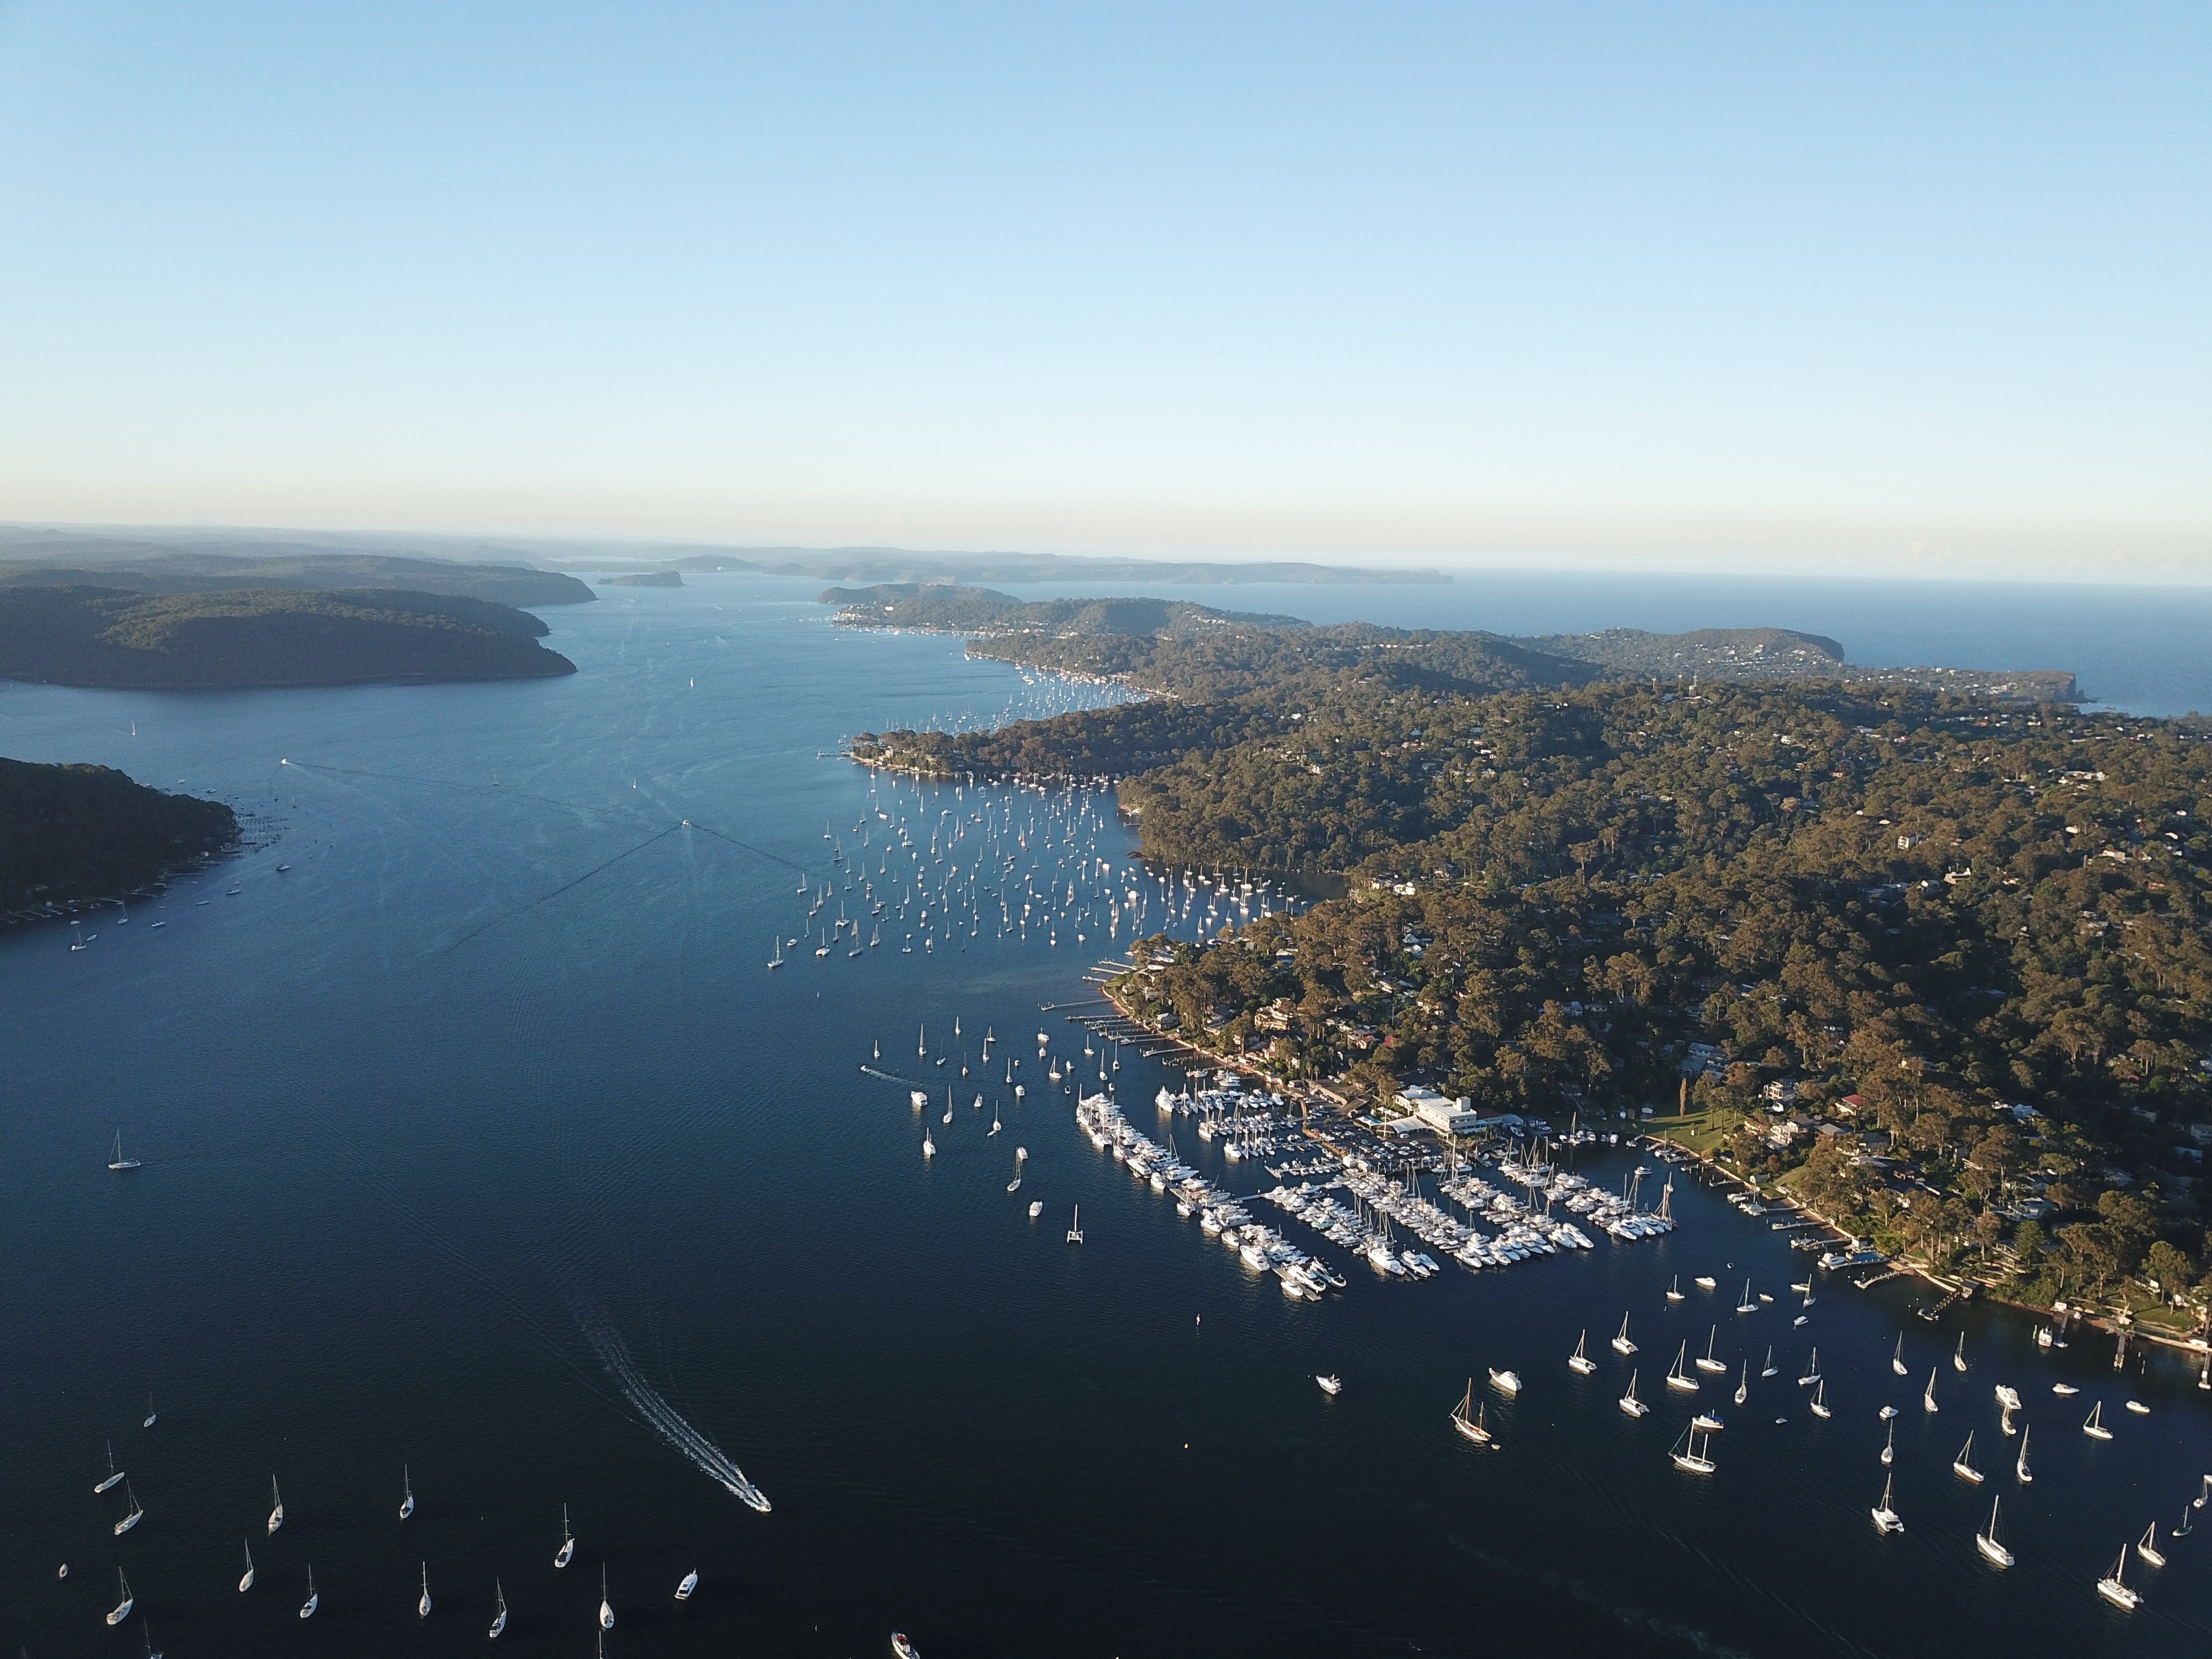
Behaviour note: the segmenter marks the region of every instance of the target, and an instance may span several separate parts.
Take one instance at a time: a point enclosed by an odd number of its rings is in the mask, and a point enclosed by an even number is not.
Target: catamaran
[[[1567,1361],[1571,1369],[1578,1374],[1589,1376],[1596,1368],[1596,1363],[1586,1355],[1587,1334],[1586,1329],[1579,1334],[1577,1347]]]
[[[137,1170],[142,1167],[141,1161],[124,1157],[118,1129],[116,1134],[112,1156],[106,1167],[112,1171]]]
[[[125,1472],[118,1469],[113,1461],[112,1441],[108,1441],[107,1448],[108,1474],[95,1485],[93,1490],[95,1494],[103,1494],[125,1480]]]
[[[1638,1351],[1637,1346],[1629,1337],[1629,1315],[1625,1312],[1620,1330],[1612,1340],[1611,1345],[1614,1350],[1624,1356],[1631,1356]]]
[[[245,1542],[246,1571],[238,1583],[238,1589],[241,1594],[252,1589],[255,1577],[255,1571],[250,1550],[250,1539]]]
[[[575,1542],[570,1529],[568,1513],[564,1504],[563,1508],[562,1541],[554,1559],[556,1569],[564,1569],[573,1558]]]
[[[1972,1465],[1971,1455],[1973,1436],[1971,1431],[1964,1446],[1952,1465],[1954,1474],[1971,1483],[1982,1484],[1984,1478],[1982,1473]]]
[[[1997,1528],[2000,1497],[1993,1493],[1992,1509],[1987,1528],[1976,1535],[1977,1548],[1984,1558],[2000,1569],[2010,1568],[2014,1563],[2014,1554],[1999,1540]]]
[[[1472,1379],[1468,1378],[1467,1394],[1462,1401],[1455,1405],[1450,1415],[1455,1427],[1459,1433],[1472,1443],[1487,1447],[1494,1443],[1493,1435],[1487,1430],[1486,1419],[1486,1405],[1478,1406],[1472,1399]]]
[[[1884,1492],[1881,1502],[1870,1513],[1879,1532],[1885,1534],[1904,1531],[1904,1524],[1892,1504],[1892,1489],[1893,1480],[1893,1476],[1886,1478]]]
[[[404,1522],[410,1517],[415,1510],[416,1501],[411,1491],[411,1483],[407,1465],[403,1464],[403,1500],[398,1509],[398,1518]]]
[[[2124,1583],[2124,1570],[2128,1549],[2124,1544],[2118,1556],[2112,1572],[2098,1580],[2096,1586],[2098,1593],[2108,1601],[2125,1610],[2135,1611],[2141,1604],[2141,1594]]]
[[[271,1475],[272,1508],[267,1519],[266,1532],[271,1535],[283,1526],[284,1519],[284,1508],[275,1476]]]
[[[1084,1241],[1084,1235],[1079,1224],[1079,1203],[1073,1206],[1071,1225],[1066,1235],[1066,1242],[1073,1244],[1081,1244]]]

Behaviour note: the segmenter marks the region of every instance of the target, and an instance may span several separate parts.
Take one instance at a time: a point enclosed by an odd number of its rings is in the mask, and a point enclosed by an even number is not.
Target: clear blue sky
[[[2212,7],[2108,5],[787,6],[0,3],[0,519],[433,528],[810,542],[1533,562],[1551,557],[2212,576]]]

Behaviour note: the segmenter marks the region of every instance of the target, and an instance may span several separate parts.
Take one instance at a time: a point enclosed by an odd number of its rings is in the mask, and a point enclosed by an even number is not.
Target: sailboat
[[[1620,1330],[1612,1340],[1611,1345],[1616,1352],[1625,1356],[1630,1356],[1638,1351],[1637,1346],[1629,1337],[1629,1316],[1625,1312]]]
[[[1677,1447],[1670,1452],[1670,1459],[1676,1467],[1692,1473],[1709,1474],[1715,1471],[1717,1465],[1710,1456],[1711,1435],[1693,1424],[1685,1431],[1685,1441],[1677,1443]],[[1698,1437],[1702,1431],[1705,1436],[1704,1449],[1700,1450]]]
[[[2021,1432],[2021,1443],[2015,1466],[2016,1479],[2021,1484],[2030,1484],[2033,1478],[2028,1466],[2027,1455],[2028,1439],[2030,1430],[2024,1427]]]
[[[1649,1413],[1650,1407],[1637,1396],[1637,1373],[1632,1371],[1627,1390],[1617,1403],[1625,1413],[1638,1419]]]
[[[255,1569],[252,1559],[249,1538],[245,1543],[246,1569],[238,1584],[239,1592],[243,1593],[252,1589],[255,1578]]]
[[[1486,1405],[1476,1405],[1472,1399],[1472,1381],[1469,1377],[1466,1396],[1453,1409],[1450,1414],[1455,1430],[1463,1437],[1474,1443],[1487,1447],[1494,1443],[1493,1435],[1486,1429]]]
[[[1026,1157],[1026,1148],[1018,1147],[1013,1175],[1006,1189],[1009,1194],[1018,1191],[1022,1182],[1022,1168]]]
[[[1752,1314],[1758,1310],[1759,1304],[1753,1296],[1750,1279],[1747,1279],[1742,1299],[1735,1310],[1740,1314]]]
[[[1992,1509],[1987,1529],[1976,1534],[1976,1547],[1985,1559],[2002,1570],[2014,1565],[2014,1555],[1998,1540],[1997,1523],[2000,1497],[1993,1493]]]
[[[1742,1364],[1738,1387],[1734,1395],[1735,1403],[1739,1406],[1744,1405],[1747,1398],[1747,1358]]]
[[[108,1612],[106,1617],[106,1624],[112,1627],[120,1625],[130,1614],[135,1603],[135,1598],[122,1571],[118,1569],[119,1597],[118,1605]]]
[[[924,1139],[921,1145],[921,1154],[925,1159],[933,1158],[936,1154],[936,1149],[929,1130],[926,1125]]]
[[[95,1494],[103,1494],[125,1480],[125,1472],[118,1470],[113,1462],[112,1440],[107,1444],[108,1474],[95,1485],[93,1490]]]
[[[1809,1402],[1809,1408],[1813,1414],[1825,1420],[1830,1418],[1832,1413],[1825,1401],[1825,1377],[1815,1384],[1814,1395]]]
[[[2106,1599],[2125,1610],[2133,1611],[2140,1606],[2141,1595],[2124,1583],[2124,1568],[2128,1548],[2124,1544],[2118,1556],[2112,1571],[2097,1580],[2097,1592]]]
[[[606,1569],[603,1563],[602,1583],[602,1598],[599,1610],[599,1621],[602,1630],[611,1630],[615,1625],[615,1616],[607,1595],[606,1579]]]
[[[563,1509],[562,1541],[553,1560],[556,1569],[564,1569],[569,1563],[573,1557],[575,1542],[570,1529],[568,1514],[564,1503]]]
[[[994,1117],[988,1136],[994,1136],[1001,1132],[1002,1127],[999,1106],[994,1102]]]
[[[2136,1553],[2152,1567],[2163,1568],[2166,1564],[2166,1557],[2157,1547],[2156,1537],[2157,1530],[2156,1524],[2154,1521],[2147,1528],[2145,1534],[2135,1546]]]
[[[1899,1332],[1892,1362],[1892,1368],[1894,1374],[1902,1376],[1908,1374],[1907,1368],[1902,1359],[1902,1348],[1903,1333]]]
[[[943,1124],[949,1125],[953,1121],[954,1109],[954,1099],[951,1087],[948,1085],[947,1104],[942,1121]]]
[[[418,1618],[427,1618],[432,1610],[433,1603],[427,1584],[427,1561],[422,1563],[421,1595],[418,1602]]]
[[[1771,1347],[1770,1345],[1762,1369],[1762,1377],[1770,1377],[1778,1374],[1778,1368],[1774,1363]]]
[[[697,1570],[692,1570],[681,1580],[674,1593],[674,1599],[680,1601],[688,1601],[696,1591],[699,1579]]]
[[[1964,1447],[1952,1465],[1954,1473],[1961,1478],[1975,1484],[1981,1484],[1984,1479],[1982,1473],[1972,1464],[1971,1456],[1973,1435],[1970,1432]]]
[[[1968,1367],[1963,1353],[1964,1334],[1962,1331],[1959,1337],[1953,1360],[1954,1370],[1963,1374],[1967,1370]]]
[[[1811,1387],[1821,1379],[1819,1366],[1817,1345],[1811,1351],[1806,1373],[1798,1379],[1799,1387]]]
[[[495,1613],[487,1633],[489,1638],[496,1638],[503,1633],[507,1620],[507,1611],[499,1578],[495,1577]]]
[[[416,1501],[411,1491],[411,1483],[407,1465],[403,1464],[403,1500],[398,1509],[398,1518],[404,1522],[410,1518],[415,1510]]]
[[[142,1620],[142,1633],[145,1644],[145,1659],[163,1659],[162,1651],[154,1648],[151,1642],[149,1624]]]
[[[1904,1523],[1893,1507],[1892,1492],[1893,1480],[1893,1476],[1886,1478],[1884,1492],[1881,1502],[1870,1513],[1879,1532],[1885,1534],[1904,1531]]]
[[[1586,1351],[1587,1334],[1586,1329],[1579,1334],[1577,1347],[1567,1361],[1571,1368],[1578,1374],[1586,1375],[1594,1373],[1597,1364],[1587,1357]]]
[[[284,1508],[276,1478],[271,1474],[272,1508],[267,1519],[266,1528],[268,1534],[272,1534],[283,1526],[284,1519]]]
[[[1683,1368],[1686,1356],[1686,1340],[1679,1350],[1677,1358],[1665,1379],[1668,1388],[1683,1392],[1696,1392],[1699,1386],[1698,1380],[1686,1372]]]
[[[149,1430],[154,1427],[157,1420],[157,1414],[154,1407],[153,1396],[149,1391],[149,1411],[142,1424],[143,1429]]]
[[[2093,1412],[2083,1425],[2083,1432],[2091,1437],[2104,1441],[2111,1441],[2113,1437],[2112,1431],[2101,1424],[2101,1401],[2093,1407]]]
[[[1710,1337],[1707,1354],[1694,1362],[1698,1370],[1711,1373],[1724,1373],[1726,1365],[1714,1356],[1717,1345],[1717,1328],[1716,1324],[1712,1328]]]
[[[775,941],[774,952],[766,963],[767,968],[772,970],[780,969],[783,965],[784,960],[782,954],[783,945],[780,931]]]
[[[116,1134],[112,1156],[106,1167],[112,1171],[138,1170],[143,1165],[139,1160],[125,1158],[121,1146],[119,1129]]]
[[[1666,1299],[1671,1302],[1685,1300],[1685,1294],[1679,1290],[1679,1275],[1672,1282],[1668,1290],[1666,1293]]]
[[[1066,1242],[1073,1244],[1081,1244],[1084,1241],[1084,1235],[1079,1224],[1079,1203],[1074,1206],[1072,1223],[1066,1235]]]
[[[1885,1467],[1892,1465],[1894,1460],[1894,1417],[1888,1420],[1887,1436],[1885,1445],[1879,1455],[1879,1461]]]
[[[314,1589],[311,1565],[307,1569],[307,1579],[308,1593],[306,1600],[298,1611],[298,1617],[302,1620],[313,1617],[319,1606],[319,1597]]]
[[[112,1526],[113,1534],[118,1536],[134,1528],[143,1517],[143,1512],[127,1479],[125,1486],[127,1510]]]
[[[1940,1409],[1936,1398],[1935,1387],[1938,1370],[1931,1365],[1930,1375],[1923,1395],[1923,1403],[1924,1411],[1929,1413],[1935,1413]]]

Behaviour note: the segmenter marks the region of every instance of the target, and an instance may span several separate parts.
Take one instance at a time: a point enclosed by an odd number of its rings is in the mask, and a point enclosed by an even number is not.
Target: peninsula
[[[232,809],[219,803],[153,789],[108,767],[40,764],[0,758],[0,925],[57,917],[86,903],[111,901],[146,890],[174,872],[235,847],[240,833]]]

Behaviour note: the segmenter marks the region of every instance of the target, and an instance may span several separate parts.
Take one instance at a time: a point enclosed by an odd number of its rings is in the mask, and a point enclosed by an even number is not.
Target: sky
[[[1028,5],[340,4],[0,0],[0,521],[271,526],[1466,565],[1543,564],[2212,581],[2212,9],[2199,4]]]

